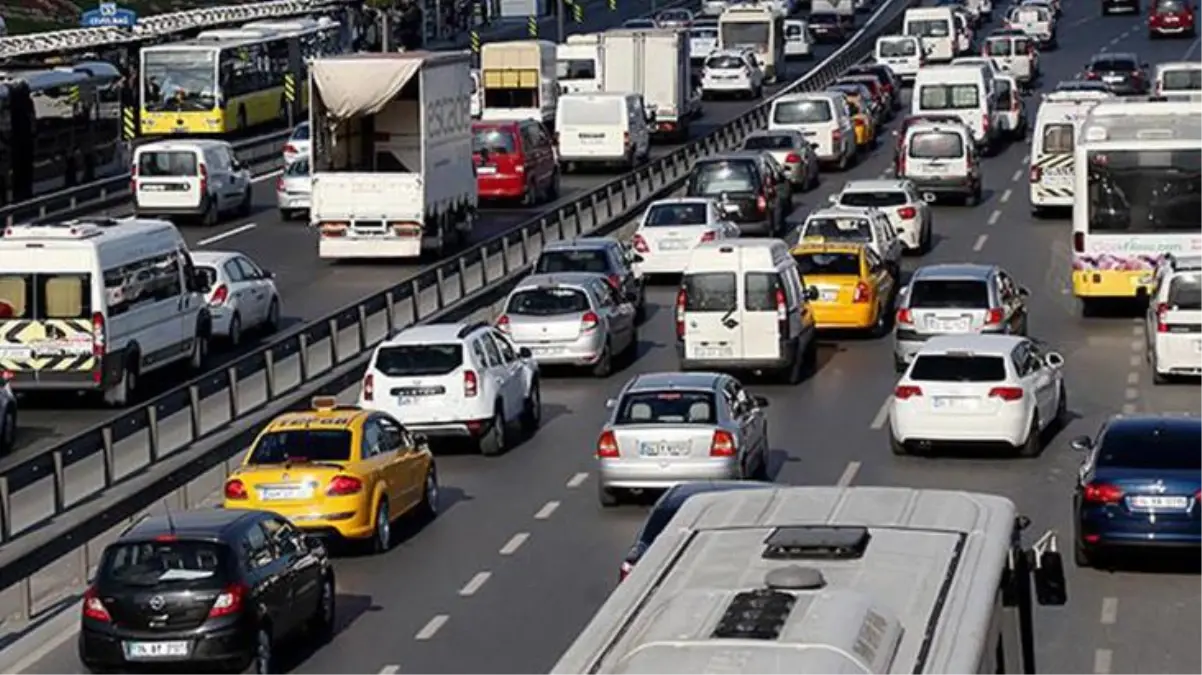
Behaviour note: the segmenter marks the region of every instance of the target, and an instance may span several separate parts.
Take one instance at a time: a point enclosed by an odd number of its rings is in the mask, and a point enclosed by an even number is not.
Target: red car
[[[481,200],[517,200],[528,206],[554,200],[559,196],[560,176],[556,154],[551,136],[540,123],[532,120],[511,120],[507,121],[473,121],[473,161],[477,179],[478,195]]]
[[[1148,31],[1150,39],[1166,36],[1182,36],[1191,38],[1196,35],[1195,8],[1192,0],[1158,0],[1150,7],[1148,22]]]

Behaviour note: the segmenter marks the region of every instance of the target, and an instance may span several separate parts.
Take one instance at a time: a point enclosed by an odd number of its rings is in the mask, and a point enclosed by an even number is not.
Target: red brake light
[[[831,134],[832,143],[837,145],[842,139],[842,135],[841,131],[836,129],[837,130],[832,131]]]
[[[374,374],[369,372],[364,377],[362,384],[362,399],[366,401],[374,401]]]
[[[862,281],[858,281],[854,289],[853,304],[866,303],[870,301],[871,295],[871,289],[868,284]]]
[[[895,388],[894,397],[901,400],[907,400],[913,397],[921,397],[923,393],[920,387],[912,385],[900,385]]]
[[[607,276],[607,281],[611,287],[615,290],[620,290],[621,284],[621,277],[616,274],[612,274]]]
[[[215,306],[224,304],[228,300],[229,294],[229,290],[227,286],[221,283],[211,294],[209,304]]]
[[[787,322],[788,318],[787,305],[787,299],[783,289],[777,288],[774,294],[774,298],[777,317],[778,322],[783,323]],[[786,332],[781,334],[788,334]]]
[[[98,592],[94,586],[89,586],[86,591],[83,599],[82,612],[84,617],[93,620],[108,623],[112,621],[111,616],[99,596]]]
[[[282,175],[277,178],[276,184],[277,192],[285,192],[285,182]]]
[[[286,155],[293,154],[297,154],[297,150],[295,146],[291,144],[286,144],[283,149],[283,153]]]
[[[800,155],[796,153],[788,153],[785,158],[785,162],[791,164],[797,164],[801,163],[802,159]]]
[[[1084,244],[1085,240],[1084,232],[1074,232],[1073,237],[1073,246],[1074,252],[1083,253],[1085,248]]]
[[[992,308],[988,310],[985,321],[986,325],[1000,324],[1004,317],[1004,311],[1000,308]]]
[[[990,390],[988,396],[991,398],[999,398],[1004,401],[1010,402],[1022,400],[1024,393],[1023,389],[1019,387],[995,387]]]
[[[733,457],[736,453],[736,447],[735,440],[732,434],[723,430],[717,430],[713,434],[710,451],[710,457]]]
[[[224,589],[222,593],[218,595],[209,612],[209,618],[214,618],[236,614],[243,609],[245,599],[249,591],[248,587],[242,584],[231,584]]]
[[[510,331],[510,319],[507,315],[503,314],[497,318],[495,322],[496,328],[501,331],[507,333]]]
[[[600,436],[597,443],[596,454],[597,458],[617,458],[619,455],[619,449],[614,435],[612,431],[605,431]]]
[[[353,476],[343,475],[336,475],[331,479],[326,491],[326,496],[347,496],[359,493],[364,487],[363,481]]]
[[[1034,166],[1030,168],[1029,175],[1029,181],[1032,183],[1040,183],[1042,179],[1042,167]]]
[[[1158,304],[1156,309],[1157,319],[1157,333],[1164,333],[1168,332],[1168,327],[1165,316],[1169,310],[1169,306],[1164,303]]]
[[[644,237],[637,233],[633,238],[633,247],[637,253],[648,253],[649,249],[648,245]]]
[[[628,147],[630,146],[631,142],[630,137],[630,133],[625,131],[624,136],[624,145]]]
[[[896,318],[896,322],[900,324],[913,324],[913,319],[911,310],[906,308],[897,309]]]
[[[478,378],[476,372],[471,370],[466,370],[463,375],[464,397],[467,398],[473,398],[477,396],[479,392],[478,385]]]
[[[586,311],[581,318],[581,332],[588,332],[596,329],[599,324],[599,316],[595,313],[591,311]]]
[[[1122,489],[1114,485],[1105,483],[1092,483],[1092,482],[1083,486],[1082,496],[1083,500],[1088,503],[1101,504],[1114,504],[1119,502],[1123,495]]]
[[[990,120],[988,115],[982,115],[982,128],[984,132],[988,132],[990,128]]]
[[[917,217],[917,210],[915,207],[907,206],[898,210],[898,214],[900,218],[905,220],[909,220],[913,219]]]
[[[700,241],[702,243],[713,241],[716,239],[716,232],[711,230],[706,232],[701,236]]]
[[[199,164],[199,175],[200,179],[199,184],[199,190],[202,196],[207,194],[207,184],[208,180],[207,169],[204,164]]]
[[[243,481],[234,477],[226,482],[224,488],[224,497],[228,500],[243,500],[248,499],[248,492]]]
[[[762,212],[766,211],[767,205],[767,201],[763,194],[757,196],[756,205],[758,211]]]
[[[861,128],[865,126],[865,123],[863,119],[859,117],[853,118],[853,123],[855,127]]]
[[[675,306],[675,311],[676,333],[678,339],[683,339],[685,335],[685,311],[687,300],[687,294],[684,288],[681,288],[677,294]]]
[[[1099,73],[1092,71],[1087,71],[1085,74],[1086,79],[1093,80],[1099,79],[1100,76]]]
[[[623,581],[634,569],[634,565],[628,561],[623,561],[620,568],[619,577],[619,581]]]

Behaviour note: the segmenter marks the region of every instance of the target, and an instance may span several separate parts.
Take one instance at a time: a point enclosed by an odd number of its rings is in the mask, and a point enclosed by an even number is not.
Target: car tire
[[[229,330],[227,339],[230,346],[236,348],[240,346],[242,341],[242,329],[240,316],[236,311],[231,318],[229,326]]]
[[[189,366],[193,372],[199,372],[204,369],[209,350],[209,341],[207,336],[198,333],[194,339],[191,355],[189,359]]]
[[[1162,373],[1158,370],[1158,360],[1153,352],[1151,359],[1152,380],[1154,385],[1162,385],[1169,384],[1171,380],[1169,375]]]
[[[380,554],[387,552],[390,548],[392,543],[391,528],[391,516],[387,498],[381,495],[374,518],[374,527],[370,541],[371,553]]]
[[[279,329],[280,321],[280,311],[278,298],[273,297],[270,303],[266,319],[265,319],[263,328],[265,333],[274,333]]]
[[[638,349],[640,338],[638,325],[633,328],[631,339],[621,355],[621,362],[623,366],[628,366],[633,364],[637,361],[638,355]]]
[[[539,380],[535,379],[532,383],[523,406],[522,425],[523,433],[528,437],[533,436],[541,424],[541,392]]]
[[[906,456],[910,454],[906,446],[894,436],[891,428],[888,434],[888,440],[891,452],[894,456]]]
[[[424,479],[422,499],[416,510],[415,514],[421,522],[430,522],[438,515],[440,492],[435,465],[431,462]]]
[[[1074,541],[1074,561],[1077,567],[1082,568],[1090,568],[1094,567],[1094,554],[1086,547],[1084,543],[1078,539]]]
[[[17,430],[17,414],[13,404],[6,410],[0,423],[0,455],[4,455],[10,453],[14,448],[16,440]]]
[[[104,402],[107,406],[115,408],[123,408],[127,406],[134,400],[139,383],[138,381],[139,373],[137,368],[138,356],[135,352],[127,357],[125,365],[122,369],[121,378],[119,382],[106,389],[103,395]]]
[[[771,480],[768,463],[768,453],[765,451],[759,454],[754,466],[748,476],[750,480],[769,482]]]
[[[255,651],[251,659],[250,667],[253,672],[259,675],[273,674],[275,665],[274,642],[270,629],[266,626],[260,626],[256,632],[255,645]]]
[[[553,202],[559,198],[561,191],[561,182],[559,170],[557,169],[553,174],[552,178],[547,191],[548,201]]]
[[[1054,423],[1057,429],[1062,429],[1067,426],[1069,419],[1069,414],[1067,402],[1067,393],[1063,382],[1059,385],[1058,402]]]
[[[502,406],[499,401],[495,406],[494,415],[489,432],[480,440],[480,451],[482,455],[491,457],[503,454],[508,444],[506,423]]]
[[[1034,458],[1038,456],[1042,449],[1042,441],[1038,413],[1033,416],[1027,438],[1017,449],[1019,456],[1023,458]]]
[[[619,492],[615,489],[609,488],[598,480],[598,499],[601,506],[605,508],[610,508],[618,506],[621,501]]]
[[[981,193],[980,188],[976,188],[965,196],[964,201],[965,206],[972,208],[977,206],[980,202],[981,198]]]
[[[333,578],[327,575],[322,581],[321,594],[313,615],[309,620],[306,626],[309,638],[317,644],[322,645],[331,641],[335,631],[336,593]]]
[[[207,228],[211,228],[216,226],[221,218],[215,201],[206,199],[204,209],[201,216],[201,225]]]
[[[602,355],[592,367],[591,372],[594,377],[604,379],[613,373],[613,356],[610,343],[607,341],[603,349]]]
[[[238,216],[245,218],[251,216],[253,209],[253,188],[249,185],[248,185],[243,198],[239,204],[237,211]]]
[[[870,330],[870,337],[876,339],[881,338],[887,335],[889,331],[889,316],[888,307],[882,306],[879,310],[876,320]]]

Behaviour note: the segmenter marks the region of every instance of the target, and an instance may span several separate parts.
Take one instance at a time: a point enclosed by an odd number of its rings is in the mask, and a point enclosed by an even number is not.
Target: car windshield
[[[1195,273],[1178,275],[1172,279],[1168,294],[1168,305],[1174,309],[1183,310],[1202,310],[1202,275]]]
[[[735,192],[757,192],[757,181],[751,162],[738,162],[716,161],[696,164],[690,177],[688,191],[689,195],[718,195]]]
[[[784,150],[795,149],[798,144],[798,140],[794,137],[784,134],[763,134],[761,135],[748,136],[744,141],[743,146],[743,150]]]
[[[703,203],[669,203],[667,204],[655,204],[650,207],[643,222],[644,226],[654,227],[663,226],[674,226],[703,225],[708,223],[707,215],[708,205]]]
[[[839,201],[841,205],[852,207],[887,207],[902,206],[910,202],[905,192],[897,191],[878,191],[872,192],[848,191],[841,194]]]
[[[806,124],[828,122],[832,120],[832,111],[829,102],[824,100],[796,100],[777,102],[773,108],[773,122],[779,124]]]
[[[672,391],[636,392],[625,395],[619,404],[615,424],[620,425],[674,424],[712,424],[716,423],[715,401],[713,393],[705,391]]]
[[[295,128],[291,137],[292,140],[302,141],[306,141],[310,140],[310,125],[306,122],[300,124]]]
[[[1134,426],[1118,425],[1110,427],[1102,436],[1097,465],[1135,469],[1197,471],[1202,470],[1202,429],[1197,425],[1172,424],[1163,426]]]
[[[96,576],[102,583],[125,586],[161,588],[167,586],[172,588],[205,585],[215,577],[223,577],[230,550],[220,542],[181,540],[169,535],[150,541],[111,544],[105,551]]]
[[[545,251],[541,254],[535,267],[535,273],[543,274],[573,272],[584,272],[606,274],[610,273],[608,257],[605,251],[600,249],[570,249]]]
[[[932,308],[981,309],[990,307],[988,288],[984,281],[968,279],[934,279],[926,280],[920,279],[913,282],[909,296],[909,306],[913,308]]]
[[[918,354],[908,375],[909,379],[916,381],[947,382],[997,382],[1006,380],[1005,362],[1002,356],[950,355]]]
[[[799,272],[803,278],[810,275],[841,276],[852,276],[859,277],[861,269],[860,257],[858,253],[842,252],[809,252],[793,255],[799,267]]]
[[[873,241],[871,225],[867,218],[855,217],[815,217],[806,221],[803,230],[802,238],[812,238],[819,237],[827,241],[852,242],[864,243]]]
[[[958,133],[946,132],[919,132],[912,135],[908,147],[908,155],[913,158],[924,159],[952,159],[962,157],[964,153],[964,144],[962,136]]]
[[[380,347],[375,358],[374,369],[384,375],[390,377],[403,377],[445,375],[462,365],[463,357],[462,345],[455,343],[429,343],[427,344],[405,344]]]
[[[521,289],[514,293],[510,298],[506,308],[506,314],[522,316],[537,316],[541,317],[576,314],[589,310],[589,301],[585,293],[578,289],[562,287]]]
[[[344,429],[301,429],[284,429],[268,432],[261,436],[246,461],[246,465],[271,465],[292,462],[300,463],[309,462],[340,462],[350,460],[352,433]]]

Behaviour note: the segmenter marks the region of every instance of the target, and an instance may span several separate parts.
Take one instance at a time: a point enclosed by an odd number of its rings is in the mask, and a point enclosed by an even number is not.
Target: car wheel
[[[522,420],[523,432],[528,436],[532,436],[541,424],[541,394],[539,380],[534,380],[525,401]]]
[[[440,490],[437,478],[437,472],[435,467],[432,462],[426,473],[423,485],[423,491],[421,503],[419,504],[416,515],[422,520],[426,522],[433,520],[437,515],[439,507]]]
[[[274,646],[271,634],[267,627],[260,627],[256,633],[255,650],[252,663],[253,671],[260,675],[267,675],[274,672]]]
[[[594,377],[601,378],[606,378],[612,373],[613,365],[612,350],[609,342],[607,340],[600,357],[596,363],[592,368],[592,373]]]
[[[194,339],[192,347],[192,353],[190,359],[190,368],[194,371],[199,371],[203,370],[208,354],[209,345],[207,336],[197,334]]]
[[[481,454],[485,456],[496,456],[502,454],[505,450],[507,445],[506,432],[506,424],[503,412],[503,407],[498,403],[495,410],[493,419],[489,433],[484,436],[481,440],[480,447]]]
[[[219,215],[215,200],[207,200],[202,215],[202,226],[209,228],[214,227],[218,224],[219,219]]]
[[[264,323],[264,330],[268,333],[273,333],[278,330],[280,321],[280,315],[279,302],[277,298],[273,298],[269,306],[267,317]]]
[[[890,430],[888,436],[888,440],[891,452],[894,456],[905,456],[909,454],[909,451],[903,443],[895,437],[891,429]]]
[[[748,477],[752,480],[761,481],[770,481],[767,451],[758,454],[754,465]]]
[[[248,184],[248,185],[243,198],[240,203],[237,212],[240,217],[246,217],[250,216],[253,210],[253,188]]]
[[[391,518],[387,497],[381,496],[375,515],[374,529],[371,541],[372,552],[376,554],[380,554],[388,551],[391,545]]]
[[[1093,552],[1088,549],[1083,542],[1078,539],[1074,541],[1074,561],[1077,567],[1084,568],[1089,568],[1094,567]]]
[[[1153,352],[1151,365],[1153,384],[1156,385],[1162,385],[1170,383],[1170,377],[1166,374],[1160,372],[1158,368],[1158,360]]]
[[[1059,429],[1067,425],[1068,419],[1067,392],[1062,381],[1059,387],[1058,396],[1058,406],[1057,404],[1055,423]]]
[[[1033,458],[1038,456],[1042,448],[1040,428],[1037,412],[1033,418],[1026,441],[1018,447],[1018,453],[1020,457],[1027,458]]]
[[[0,454],[6,454],[12,451],[15,445],[17,429],[17,415],[15,410],[11,406],[4,413],[3,419],[0,423],[1,428],[0,431]]]
[[[328,577],[323,580],[318,604],[308,624],[309,637],[321,644],[329,642],[333,637],[335,625],[336,594],[333,579]]]
[[[880,338],[885,336],[889,330],[887,307],[881,306],[878,310],[876,319],[870,330],[870,336],[874,338]]]
[[[235,312],[230,321],[228,339],[230,346],[235,347],[240,346],[242,338],[242,330],[240,316],[239,314]]]
[[[606,486],[598,480],[598,499],[601,506],[607,508],[618,506],[620,502],[620,496],[616,489],[606,487]]]

